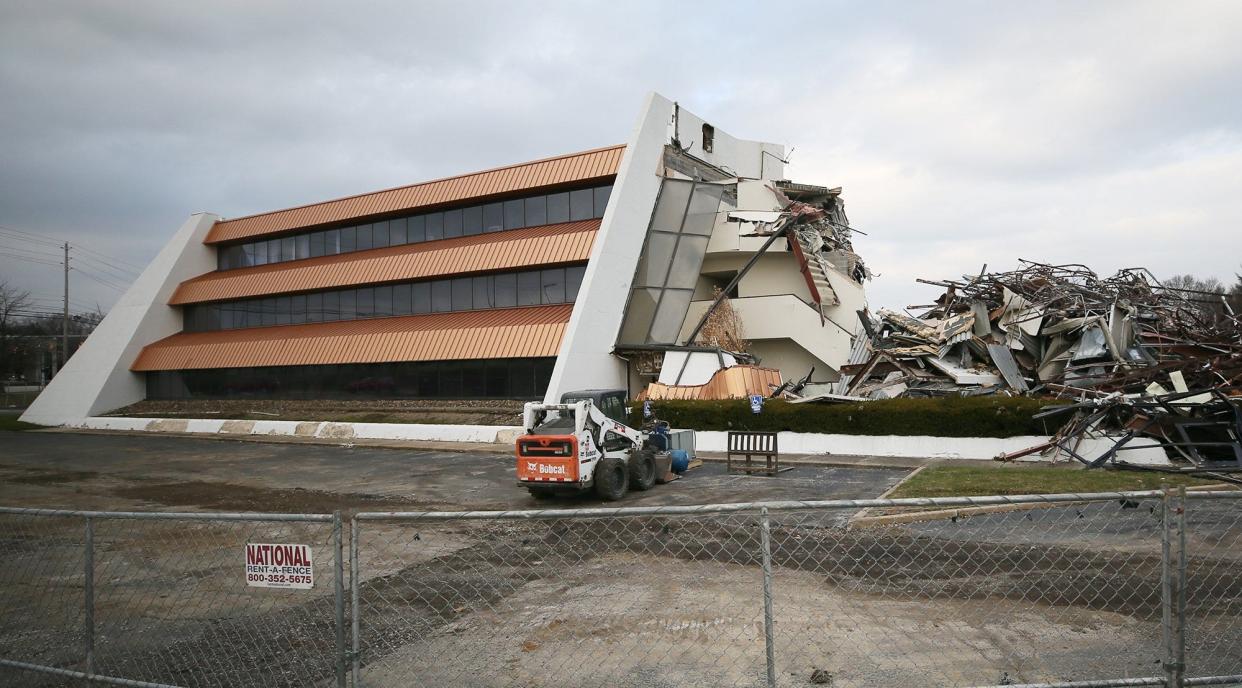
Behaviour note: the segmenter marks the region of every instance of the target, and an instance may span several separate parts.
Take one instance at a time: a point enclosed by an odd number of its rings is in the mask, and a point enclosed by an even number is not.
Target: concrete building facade
[[[203,213],[188,219],[24,416],[30,423],[65,424],[146,399],[281,398],[558,398],[564,390],[625,386],[633,394],[660,375],[664,358],[695,348],[719,346],[690,336],[722,288],[742,323],[749,350],[737,355],[780,370],[783,377],[834,381],[856,335],[865,275],[852,253],[789,230],[777,241],[772,230],[807,207],[806,199],[835,202],[839,191],[786,183],[781,145],[737,139],[657,93],[649,96],[626,144],[234,219]]]

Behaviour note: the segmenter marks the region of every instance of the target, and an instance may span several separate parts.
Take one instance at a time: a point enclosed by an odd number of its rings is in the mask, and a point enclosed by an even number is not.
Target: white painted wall
[[[712,153],[702,150],[701,129],[704,120],[681,107],[674,123],[675,102],[651,92],[628,144],[617,174],[610,201],[600,227],[545,398],[549,403],[558,400],[563,392],[579,389],[627,387],[625,363],[611,354],[621,324],[630,289],[659,189],[664,148],[677,129],[683,146],[688,146],[690,154],[744,176],[778,178],[783,174],[782,146],[734,138],[717,128]],[[765,150],[777,156],[762,154]]]
[[[190,217],[126,292],[63,368],[21,417],[23,421],[47,425],[59,425],[122,407],[145,398],[145,381],[142,375],[131,372],[129,368],[145,345],[182,331],[182,319],[178,310],[166,304],[182,281],[216,269],[215,250],[202,243],[209,230],[219,217],[208,213],[199,213]]]

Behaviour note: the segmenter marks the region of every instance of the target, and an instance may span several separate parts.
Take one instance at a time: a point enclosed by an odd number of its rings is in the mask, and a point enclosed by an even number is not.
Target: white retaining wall
[[[357,423],[284,421],[280,420],[160,419],[113,417],[89,417],[65,425],[81,429],[237,435],[270,435],[342,440],[369,439],[512,444],[523,429],[517,426]],[[919,436],[872,436],[782,432],[778,436],[779,451],[784,455],[866,456],[900,458],[939,458],[993,460],[998,454],[1015,452],[1048,441],[1044,436],[1022,436],[1006,438],[962,438]],[[1164,451],[1154,440],[1136,439],[1128,445],[1142,448],[1121,452],[1120,457],[1130,463],[1164,466],[1169,463]],[[696,435],[696,449],[705,452],[724,452],[727,448],[727,431],[698,431]],[[1108,439],[1085,439],[1076,451],[1088,459],[1098,457],[1114,443]],[[1016,460],[1032,462],[1047,462],[1049,457],[1034,454]],[[1058,460],[1074,460],[1063,453]]]

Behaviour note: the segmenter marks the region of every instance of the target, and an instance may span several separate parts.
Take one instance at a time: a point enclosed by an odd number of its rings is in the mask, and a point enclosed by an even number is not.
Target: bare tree
[[[1218,278],[1210,277],[1200,279],[1188,274],[1174,276],[1163,281],[1162,286],[1167,290],[1186,301],[1188,306],[1206,315],[1219,314],[1224,312],[1223,298],[1228,297],[1228,290]]]
[[[10,376],[10,356],[11,348],[9,338],[11,328],[20,317],[19,313],[30,305],[30,292],[10,286],[7,281],[0,283],[0,384]]]

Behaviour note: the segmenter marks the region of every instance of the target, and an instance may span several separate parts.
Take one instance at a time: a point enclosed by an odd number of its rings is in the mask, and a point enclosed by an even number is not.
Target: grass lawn
[[[1038,494],[1104,492],[1159,489],[1164,486],[1212,484],[1211,480],[1151,472],[1078,468],[1073,466],[1037,466],[1002,464],[993,464],[984,466],[930,466],[901,485],[890,497],[895,498]]]
[[[44,426],[22,422],[14,415],[2,414],[0,417],[0,431],[20,431],[40,428]]]

